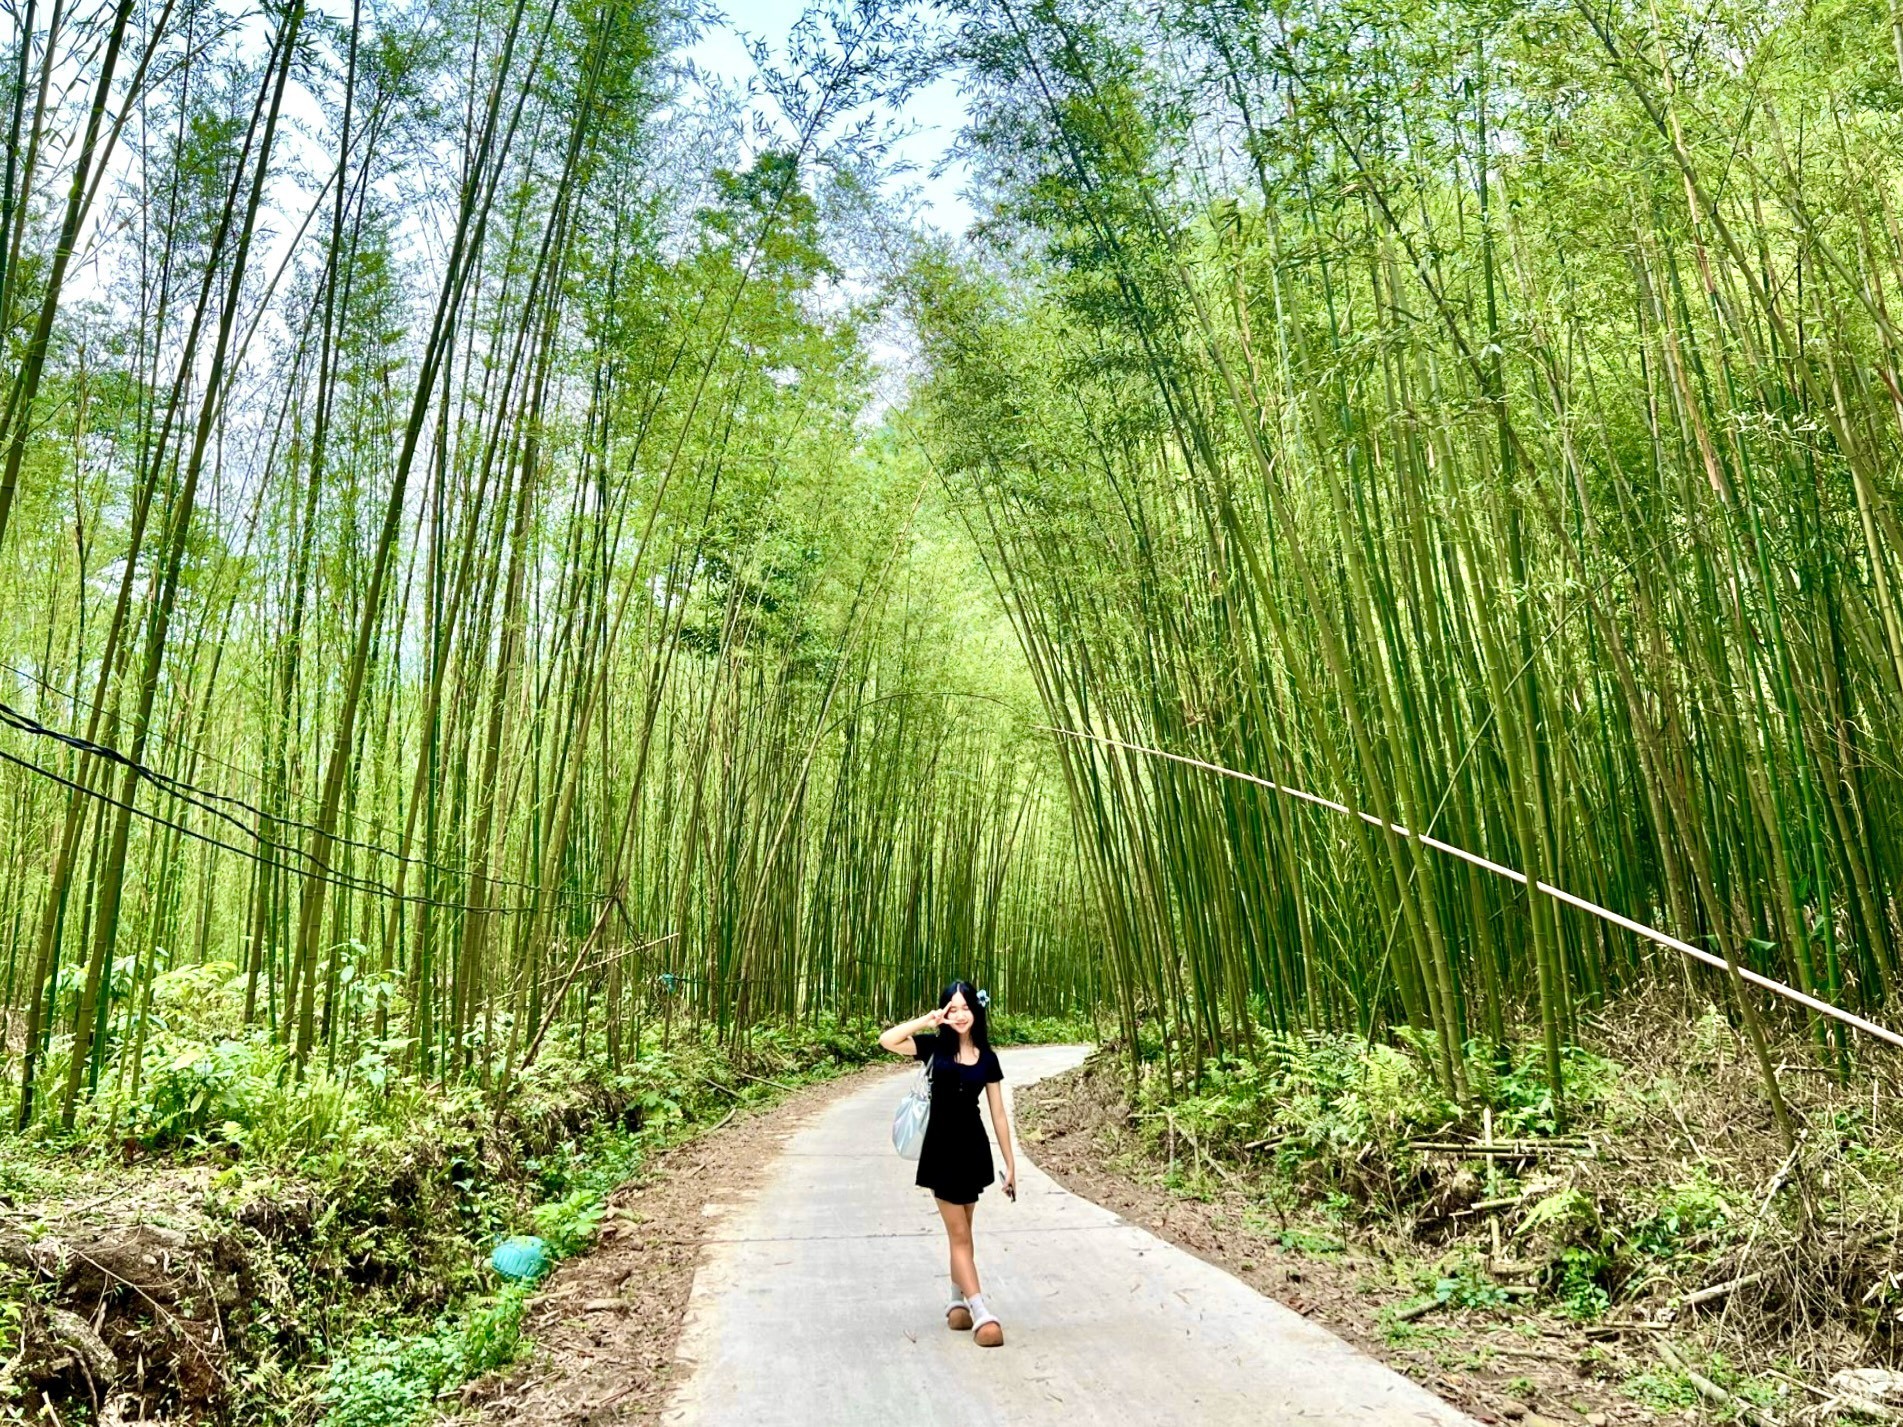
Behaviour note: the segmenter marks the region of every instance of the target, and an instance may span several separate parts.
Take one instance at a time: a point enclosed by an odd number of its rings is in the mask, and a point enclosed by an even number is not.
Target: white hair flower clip
[[[980,988],[977,992],[977,999],[978,1003],[981,1008],[988,1008],[991,999],[988,990]]]

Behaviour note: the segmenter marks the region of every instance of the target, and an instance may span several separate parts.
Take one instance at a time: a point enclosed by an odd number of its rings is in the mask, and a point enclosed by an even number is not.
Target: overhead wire
[[[525,915],[537,910],[533,903],[504,906],[478,905],[401,892],[373,879],[325,868],[313,868],[287,863],[219,838],[119,798],[104,789],[90,787],[73,778],[1,749],[0,760],[112,807],[118,808],[186,837],[260,865],[304,878],[314,878],[328,885],[404,903],[444,910],[500,915]],[[552,898],[571,902],[607,900],[605,893],[556,892]],[[219,815],[259,842],[262,836],[228,814]],[[302,849],[291,849],[307,857]]]
[[[10,674],[69,706],[76,711],[94,712],[99,706],[81,694],[0,658],[0,673]],[[153,729],[149,736],[154,740],[237,774],[251,776],[253,770],[232,762],[163,729]]]
[[[53,728],[0,700],[0,722],[24,733],[46,738],[130,771],[167,793],[234,826],[256,842],[265,842],[264,824],[314,833],[323,831],[315,824],[269,811],[245,799],[180,779],[133,759],[112,746]],[[430,857],[401,852],[375,842],[332,831],[327,834],[331,842],[391,859],[399,863],[465,878],[473,876],[468,868],[454,866]],[[492,885],[530,892],[541,891],[535,884],[490,874],[483,879]],[[256,828],[216,804],[239,809],[261,820]],[[288,852],[311,861],[310,852],[293,844],[279,844]],[[606,893],[571,894],[580,899],[605,900]],[[10,758],[17,766],[38,769],[39,765]],[[303,869],[289,869],[306,876]]]

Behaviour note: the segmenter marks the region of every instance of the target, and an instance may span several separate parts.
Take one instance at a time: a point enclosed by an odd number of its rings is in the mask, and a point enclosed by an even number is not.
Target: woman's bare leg
[[[978,1282],[972,1243],[972,1223],[975,1213],[975,1204],[956,1206],[941,1205],[941,1213],[947,1220],[949,1230],[951,1223],[951,1211],[961,1209],[965,1263],[968,1271],[972,1288],[968,1295],[973,1318],[982,1320],[975,1323],[975,1340],[979,1346],[989,1348],[1002,1346],[1004,1339],[1002,1327],[978,1297]],[[954,1245],[958,1241],[954,1233]]]
[[[947,1230],[950,1256],[950,1276],[960,1292],[969,1297],[981,1292],[973,1251],[971,1206],[953,1204],[935,1198],[935,1203]]]

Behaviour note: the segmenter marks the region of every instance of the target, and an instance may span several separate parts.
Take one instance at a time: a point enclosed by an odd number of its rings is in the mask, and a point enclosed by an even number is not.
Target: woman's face
[[[945,1024],[961,1035],[968,1034],[973,1023],[973,1014],[962,993],[955,993],[945,1007]]]

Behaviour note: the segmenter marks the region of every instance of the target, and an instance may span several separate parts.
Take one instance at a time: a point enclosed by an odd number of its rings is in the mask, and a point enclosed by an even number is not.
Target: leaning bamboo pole
[[[1608,923],[1714,968],[1729,969],[1725,960],[1673,936],[1568,891],[1433,836],[1391,823],[1386,830],[1427,848],[1455,858],[1492,875],[1542,893]],[[1043,725],[1042,731],[1160,759],[1239,781],[1346,816],[1377,825],[1379,816],[1320,795],[1186,755],[1130,743],[1105,735]],[[1776,996],[1903,1050],[1903,1034],[1748,969],[1738,969],[1739,978]]]

